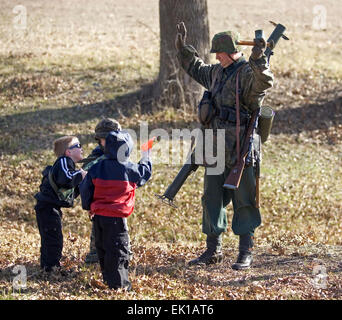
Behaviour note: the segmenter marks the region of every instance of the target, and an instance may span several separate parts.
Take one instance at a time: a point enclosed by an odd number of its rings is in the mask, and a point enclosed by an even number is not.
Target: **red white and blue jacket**
[[[80,191],[83,209],[88,210],[97,215],[113,217],[128,217],[134,211],[135,197],[135,190],[146,183],[151,176],[152,172],[152,164],[148,156],[143,157],[139,163],[133,163],[127,160],[133,148],[133,142],[131,137],[126,131],[111,131],[106,138],[105,153],[105,158],[92,166],[89,170],[86,176],[80,185]]]

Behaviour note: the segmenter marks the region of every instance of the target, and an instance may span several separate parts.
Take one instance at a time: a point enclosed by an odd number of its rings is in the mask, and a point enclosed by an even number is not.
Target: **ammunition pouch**
[[[199,103],[198,108],[198,118],[199,122],[203,125],[208,125],[212,119],[215,113],[212,99],[212,95],[210,91],[204,91],[202,98]]]

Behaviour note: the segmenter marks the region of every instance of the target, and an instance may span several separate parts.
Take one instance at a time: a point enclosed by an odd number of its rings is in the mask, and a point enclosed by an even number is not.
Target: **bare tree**
[[[200,56],[206,60],[209,59],[209,30],[207,0],[159,0],[160,24],[160,69],[158,78],[153,87],[153,96],[163,104],[173,106],[177,108],[183,107],[186,105],[195,106],[198,102],[203,89],[182,70],[176,58],[175,40],[176,34],[176,24],[184,20],[187,30],[187,43],[193,45],[197,50]]]

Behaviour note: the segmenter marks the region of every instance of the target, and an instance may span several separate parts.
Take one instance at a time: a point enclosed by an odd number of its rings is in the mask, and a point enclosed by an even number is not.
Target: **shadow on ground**
[[[37,110],[0,117],[0,134],[3,138],[3,142],[0,145],[0,154],[12,154],[16,153],[49,149],[51,145],[51,141],[57,137],[53,130],[56,125],[65,124],[79,124],[93,119],[97,119],[105,116],[112,117],[129,117],[138,112],[143,113],[147,113],[152,112],[150,103],[145,103],[143,109],[139,100],[142,96],[143,89],[131,93],[120,96],[113,100],[109,100],[87,105],[77,105],[60,108]],[[272,130],[272,134],[299,134],[304,131],[325,130],[342,124],[342,97],[338,97],[334,100],[321,102],[320,104],[305,104],[296,108],[288,108],[277,110]],[[190,123],[183,121],[175,124],[167,121],[159,122],[149,123],[149,129],[160,128],[187,128],[196,126],[196,122]],[[93,141],[93,135],[91,131],[89,134],[78,135],[83,143],[88,143]],[[139,125],[129,129],[138,130]]]

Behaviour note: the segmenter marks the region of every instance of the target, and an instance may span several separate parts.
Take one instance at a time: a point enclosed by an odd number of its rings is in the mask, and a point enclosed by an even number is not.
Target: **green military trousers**
[[[208,175],[206,168],[204,179],[204,193],[202,197],[203,218],[202,223],[202,231],[209,236],[218,236],[227,230],[227,222],[226,207],[232,200],[234,214],[232,220],[232,229],[235,235],[247,235],[254,236],[254,231],[261,223],[261,217],[259,209],[255,207],[256,184],[255,171],[251,165],[250,167],[245,168],[240,183],[238,190],[227,189],[223,187],[224,182],[229,173],[231,168],[226,168],[224,172],[220,175]]]

